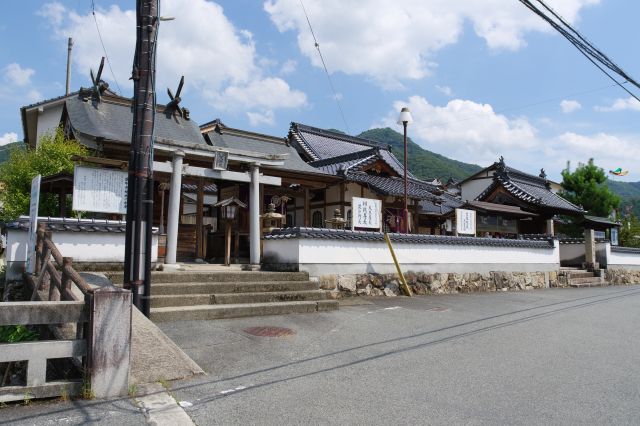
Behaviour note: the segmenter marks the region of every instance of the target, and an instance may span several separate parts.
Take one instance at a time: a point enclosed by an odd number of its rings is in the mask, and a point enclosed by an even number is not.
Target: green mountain
[[[444,156],[424,149],[408,138],[408,168],[413,174],[422,179],[429,180],[436,178],[440,179],[444,183],[450,178],[461,180],[480,170],[480,166],[450,159]],[[403,159],[404,148],[403,135],[389,128],[377,128],[364,131],[357,136],[360,137],[388,144],[391,146],[393,154],[399,159]]]
[[[22,142],[14,142],[1,146],[0,147],[0,164],[4,163],[5,162],[9,159],[9,155],[12,149],[25,149],[25,144]]]
[[[609,188],[615,193],[621,197],[620,213],[624,214],[629,207],[636,217],[640,217],[640,182],[629,182],[617,181],[609,179],[607,183]]]

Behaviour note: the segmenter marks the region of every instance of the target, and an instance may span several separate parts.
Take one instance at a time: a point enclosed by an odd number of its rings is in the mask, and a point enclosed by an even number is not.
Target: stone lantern
[[[231,197],[214,204],[214,207],[220,207],[221,219],[225,224],[226,231],[225,234],[225,244],[226,248],[225,253],[225,265],[229,266],[231,262],[230,253],[231,255],[231,233],[233,224],[238,217],[239,208],[245,208],[248,206],[235,197]]]
[[[275,203],[269,203],[267,212],[261,216],[262,220],[262,229],[263,233],[268,233],[275,229],[279,229],[282,228],[283,221],[284,219],[284,215],[275,212]]]
[[[334,212],[334,217],[325,221],[329,228],[336,229],[344,229],[346,221],[346,219],[342,217],[340,209],[335,209]]]

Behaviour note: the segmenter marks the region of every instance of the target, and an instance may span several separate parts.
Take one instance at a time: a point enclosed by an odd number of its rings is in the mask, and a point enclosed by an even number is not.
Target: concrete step
[[[287,302],[265,303],[231,304],[219,305],[200,305],[185,307],[170,307],[152,308],[150,314],[151,320],[157,322],[168,321],[191,320],[207,320],[266,315],[277,315],[295,313],[309,313],[321,311],[329,311],[338,309],[338,302],[334,300],[322,300],[318,301]]]
[[[309,275],[305,272],[280,272],[258,271],[200,271],[196,272],[190,271],[153,271],[151,277],[152,283],[178,283],[201,282],[260,282],[304,281],[309,280]],[[122,284],[123,280],[123,273],[115,271],[101,271],[115,284]]]
[[[577,284],[581,283],[600,282],[602,278],[598,277],[590,276],[592,277],[588,277],[576,278],[570,277],[569,280],[570,283],[577,283]]]
[[[598,278],[595,278],[595,279],[579,281],[578,282],[574,281],[573,280],[569,281],[569,286],[572,287],[576,288],[583,287],[596,287],[609,285],[604,281],[602,281]]]
[[[570,279],[588,278],[592,278],[596,275],[592,272],[582,271],[579,271],[575,272],[570,272],[568,275]]]
[[[311,301],[326,300],[326,293],[321,290],[311,290],[309,291],[268,292],[240,293],[216,294],[212,295],[212,301],[216,304],[232,304],[255,303],[287,302],[296,301]]]
[[[210,294],[184,294],[180,295],[151,295],[151,308],[169,307],[184,306],[203,305],[211,303],[212,297]]]
[[[213,294],[267,292],[282,292],[299,291],[318,290],[318,283],[309,281],[274,281],[270,282],[221,282],[217,283],[211,282],[167,283],[152,283],[151,290],[151,295],[185,295],[189,294],[194,295]]]

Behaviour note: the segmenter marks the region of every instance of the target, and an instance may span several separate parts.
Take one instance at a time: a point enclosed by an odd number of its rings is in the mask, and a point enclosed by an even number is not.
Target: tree
[[[589,159],[588,164],[579,164],[575,171],[571,172],[568,168],[562,171],[563,182],[562,183],[563,190],[560,195],[569,201],[577,205],[581,205],[588,214],[603,217],[607,217],[620,205],[620,198],[611,191],[607,185],[607,177],[604,170],[598,167],[594,164],[593,159]]]
[[[43,135],[36,149],[20,150],[12,150],[8,161],[0,165],[0,184],[4,185],[4,189],[0,194],[0,221],[7,221],[15,220],[18,216],[29,213],[31,181],[36,175],[40,174],[44,177],[62,172],[72,173],[74,164],[71,158],[75,155],[87,155],[87,149],[74,140],[66,139],[63,129],[59,128],[54,132]],[[59,210],[58,197],[51,194],[41,194],[40,200],[39,215],[50,216],[57,215]]]
[[[640,247],[640,222],[636,216],[633,213],[629,213],[622,221],[619,234],[619,245],[626,247]]]

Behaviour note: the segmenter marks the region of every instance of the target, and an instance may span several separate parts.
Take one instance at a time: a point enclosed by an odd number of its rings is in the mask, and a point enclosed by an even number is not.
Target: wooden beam
[[[87,320],[84,309],[85,305],[85,301],[59,301],[55,302],[43,301],[36,301],[32,302],[0,302],[0,325],[57,324],[83,322]]]
[[[204,180],[201,178],[199,178],[197,183],[196,218],[196,248],[195,252],[196,258],[204,259],[203,247],[204,249],[203,238],[203,214],[204,192]]]
[[[202,177],[211,179],[250,183],[251,178],[248,172],[219,171],[211,169],[191,166],[183,166],[183,175],[186,176]],[[260,175],[260,183],[268,185],[280,186],[282,181],[279,177]],[[159,172],[172,173],[172,166],[170,162],[154,162],[154,172]]]

